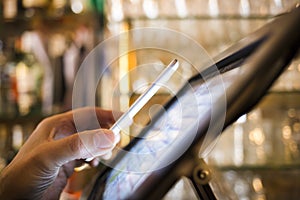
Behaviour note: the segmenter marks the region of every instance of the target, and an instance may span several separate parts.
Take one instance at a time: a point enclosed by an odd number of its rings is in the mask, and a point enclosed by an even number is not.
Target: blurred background
[[[84,59],[95,46],[106,39],[132,29],[146,27],[169,28],[185,34],[200,44],[212,58],[234,43],[265,24],[278,15],[287,11],[300,1],[294,0],[131,0],[1,0],[0,6],[0,170],[8,164],[42,118],[71,109],[73,84],[78,70]],[[258,106],[251,112],[243,116],[225,131],[213,150],[205,159],[213,171],[212,187],[220,199],[299,199],[300,191],[300,59],[296,58],[288,67]],[[173,55],[159,52],[143,51],[129,53],[116,59],[105,72],[97,88],[97,93],[92,98],[96,98],[96,104],[105,108],[111,108],[111,92],[118,86],[118,92],[114,97],[114,109],[126,110],[141,92],[135,88],[135,84],[152,81]],[[170,199],[179,199],[194,198],[193,191],[189,188],[187,179],[182,179],[165,198]],[[118,43],[106,49],[103,53],[104,59],[115,52],[122,52],[135,42],[142,42],[135,38],[123,37]],[[197,57],[197,52],[193,52],[182,43],[168,40],[168,35],[160,35],[149,39],[164,43],[172,49],[177,48]],[[128,87],[121,87],[118,83],[133,67],[147,62],[158,63],[154,67],[140,71],[126,79]],[[162,91],[155,96],[152,101],[161,103],[167,100],[170,95],[167,91]],[[192,72],[192,65],[183,61],[183,73],[188,77]],[[144,115],[137,119],[141,123],[147,122]],[[122,146],[130,141],[130,137],[122,139]],[[178,85],[182,84],[178,80],[171,84]],[[100,67],[96,64],[94,68]]]

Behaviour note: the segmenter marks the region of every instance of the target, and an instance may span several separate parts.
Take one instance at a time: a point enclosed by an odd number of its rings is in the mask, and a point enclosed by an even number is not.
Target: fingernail
[[[91,163],[92,166],[95,167],[99,165],[100,161],[98,158],[95,158]]]

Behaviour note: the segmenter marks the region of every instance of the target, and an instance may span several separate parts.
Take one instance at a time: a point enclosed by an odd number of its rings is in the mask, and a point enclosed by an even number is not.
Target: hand
[[[58,199],[67,182],[68,177],[72,175],[74,167],[79,166],[83,161],[78,159],[84,159],[97,156],[103,156],[111,151],[120,138],[114,135],[110,130],[104,129],[94,129],[96,126],[91,124],[91,116],[96,113],[101,128],[107,128],[115,122],[112,112],[96,108],[84,108],[57,115],[44,119],[36,128],[10,164],[0,173],[0,199]],[[80,116],[80,124],[83,124],[87,131],[77,133],[73,116]]]

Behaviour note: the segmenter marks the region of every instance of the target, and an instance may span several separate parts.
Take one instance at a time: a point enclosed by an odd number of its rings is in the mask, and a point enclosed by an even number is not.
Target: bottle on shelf
[[[15,63],[15,59],[13,59],[14,55],[11,48],[10,43],[8,40],[6,45],[4,45],[4,42],[1,42],[1,48],[0,52],[1,56],[0,60],[0,89],[1,93],[0,102],[0,116],[10,117],[15,115],[17,112],[17,103],[16,101],[17,97],[16,84]]]
[[[5,118],[9,118],[28,115],[31,114],[35,114],[42,115],[43,86],[44,70],[42,65],[38,61],[33,51],[33,44],[35,44],[34,37],[32,37],[32,32],[25,32],[19,37],[6,39],[7,45],[5,59],[1,58],[1,64],[0,73],[1,71],[1,98],[0,103],[1,109],[0,114]],[[0,57],[4,57],[3,53]]]
[[[34,39],[31,32],[24,32],[20,39],[16,41],[15,49],[16,59],[16,79],[17,95],[18,111],[21,116],[26,115],[32,112],[36,112],[41,113],[42,101],[43,94],[42,93],[42,89],[44,72],[43,68],[36,58],[34,54],[33,49]]]

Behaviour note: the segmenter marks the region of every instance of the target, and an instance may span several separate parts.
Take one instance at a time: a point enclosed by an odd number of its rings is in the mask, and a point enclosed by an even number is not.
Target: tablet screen
[[[103,199],[125,199],[130,197],[145,179],[150,176],[153,171],[163,168],[180,157],[193,141],[199,122],[206,117],[208,112],[212,112],[213,107],[217,99],[224,98],[225,90],[231,85],[233,81],[241,72],[240,67],[220,75],[215,76],[206,80],[199,79],[184,86],[180,92],[158,113],[155,120],[152,120],[152,123],[142,131],[141,136],[136,142],[114,167],[107,177],[102,196]],[[184,147],[181,143],[185,140]]]

